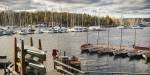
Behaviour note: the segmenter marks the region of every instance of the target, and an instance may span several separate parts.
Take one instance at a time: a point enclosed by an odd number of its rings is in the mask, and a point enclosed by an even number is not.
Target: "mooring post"
[[[25,63],[25,54],[24,45],[24,41],[22,39],[21,44],[21,75],[25,75],[26,70]]]
[[[33,46],[33,40],[31,36],[30,39],[30,46]]]
[[[64,56],[66,56],[66,52],[64,50]]]
[[[39,49],[42,50],[41,39],[39,39]]]
[[[10,71],[9,69],[7,74],[10,75]]]
[[[17,40],[15,36],[14,41],[14,69],[17,73],[18,72],[17,59]]]
[[[54,63],[54,69],[56,69],[56,64],[55,59],[53,59]]]
[[[7,70],[6,64],[5,62],[4,67],[4,75],[7,75],[6,68]]]

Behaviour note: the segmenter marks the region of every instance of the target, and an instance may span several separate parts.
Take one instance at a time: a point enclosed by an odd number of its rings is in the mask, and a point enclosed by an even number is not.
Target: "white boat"
[[[69,30],[65,27],[56,26],[54,27],[53,28],[53,32],[56,33],[65,33]]]
[[[11,30],[4,30],[2,34],[5,35],[12,35],[13,33],[13,31]]]
[[[2,35],[10,35],[14,33],[12,32],[14,32],[12,27],[6,26],[5,27],[1,27]]]
[[[27,34],[26,30],[18,30],[17,33],[21,35],[27,35]]]
[[[90,26],[88,29],[88,30],[93,31],[104,31],[106,29],[104,29],[99,26]]]
[[[143,51],[142,55],[144,59],[145,58],[146,60],[150,59],[150,52],[148,51]]]
[[[52,33],[53,32],[53,28],[44,28],[46,29],[42,29],[40,30],[44,33]]]
[[[138,25],[134,25],[130,28],[135,29],[143,29],[145,28]]]
[[[68,32],[68,28],[64,27],[61,27],[61,32],[64,33]]]
[[[36,30],[31,29],[27,29],[26,32],[28,34],[34,34],[34,31]]]
[[[64,27],[57,26],[53,27],[53,32],[56,33],[63,33],[68,32],[68,29],[65,27]]]
[[[89,28],[85,27],[76,26],[72,28],[68,31],[75,32],[85,32],[89,30],[87,29]]]
[[[127,29],[129,27],[122,25],[115,27],[118,29]]]
[[[4,35],[3,34],[3,30],[1,28],[0,30],[0,36]]]
[[[43,33],[41,29],[37,29],[33,32],[36,34],[40,34]]]

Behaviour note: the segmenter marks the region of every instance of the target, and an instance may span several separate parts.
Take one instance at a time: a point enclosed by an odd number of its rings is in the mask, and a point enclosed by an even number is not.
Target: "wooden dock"
[[[0,55],[5,56],[7,56],[11,63],[12,62],[13,62],[14,57],[13,59],[14,44],[14,43],[13,39],[15,38],[9,38],[11,39],[7,40],[9,42],[6,42],[1,39],[0,40],[1,41],[5,43],[0,43],[1,46],[0,51]],[[46,74],[44,75],[64,75],[60,73],[55,70],[54,69],[53,60],[51,59],[53,59],[51,55],[51,51],[47,51],[47,55],[46,53],[47,58],[45,62],[44,60],[44,63],[43,63],[46,68]],[[2,69],[0,69],[0,75],[4,75],[4,70]]]
[[[47,51],[47,58],[45,62],[44,63],[45,67],[46,65],[47,74],[45,75],[64,75],[60,73],[55,70],[54,69],[53,59],[51,55],[51,51]]]

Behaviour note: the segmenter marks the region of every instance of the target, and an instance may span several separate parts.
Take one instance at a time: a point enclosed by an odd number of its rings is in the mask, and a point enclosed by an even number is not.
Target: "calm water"
[[[37,47],[37,40],[40,39],[42,40],[43,50],[48,51],[52,51],[53,48],[59,49],[63,52],[64,51],[66,51],[68,56],[75,55],[80,57],[82,62],[82,70],[87,71],[91,71],[108,72],[106,71],[113,72],[127,72],[146,73],[150,73],[150,64],[145,64],[143,60],[135,61],[129,61],[129,59],[128,58],[122,59],[116,59],[115,61],[113,57],[103,56],[105,57],[99,57],[95,54],[96,55],[82,54],[80,52],[80,45],[86,43],[87,41],[87,32],[80,32],[82,33],[75,32],[71,32],[69,33],[60,33],[56,34],[52,33],[36,34],[26,35],[20,36],[22,35],[5,36],[1,36],[0,39],[0,55],[8,55],[10,59],[11,57],[12,59],[13,49],[13,39],[15,36],[19,39],[23,39],[25,40],[25,44],[29,45],[29,38],[32,37],[33,37],[34,42],[34,46]],[[148,46],[148,42],[150,41],[150,28],[146,28],[142,30],[137,30],[137,44],[139,45],[143,45]],[[97,39],[99,39],[99,44],[100,43],[107,43],[107,31],[101,31],[100,34],[99,38],[97,36],[97,32],[89,32],[88,35],[88,42],[91,43],[96,44]],[[123,45],[130,46],[133,44],[134,38],[134,30],[130,29],[127,29],[123,30]],[[112,44],[119,45],[120,39],[120,30],[118,29],[113,28],[111,29],[110,30],[110,43]]]

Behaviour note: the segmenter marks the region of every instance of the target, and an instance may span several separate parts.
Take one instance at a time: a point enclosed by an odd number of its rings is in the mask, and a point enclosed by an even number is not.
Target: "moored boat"
[[[143,59],[142,52],[143,51],[137,50],[131,50],[133,51],[128,51],[129,60],[136,60]]]
[[[144,51],[142,54],[142,55],[146,62],[150,62],[150,52],[148,51]]]
[[[104,29],[99,26],[90,26],[88,29],[88,30],[93,31],[105,31],[105,29]]]
[[[127,52],[128,54],[128,51],[124,49],[121,49],[113,51],[113,53],[115,57],[119,57],[123,58],[128,57]]]
[[[74,32],[84,32],[88,31],[88,28],[86,27],[74,26],[76,27],[72,27],[69,31]]]
[[[64,27],[57,26],[53,27],[53,33],[65,33],[69,30],[65,27]]]
[[[22,35],[27,35],[27,34],[26,30],[20,30],[16,32],[19,34]]]
[[[144,26],[134,25],[130,28],[135,29],[144,29],[144,27],[142,27]]]
[[[120,25],[120,26],[115,27],[118,29],[127,29],[128,27],[124,25]]]
[[[94,46],[92,44],[88,43],[86,44],[81,45],[81,47],[80,48],[82,53],[87,52],[89,52],[93,50],[94,48]]]
[[[105,48],[101,47],[100,49],[99,47],[98,54],[100,56],[102,56],[106,55],[113,56],[114,55],[113,52],[113,48]]]

